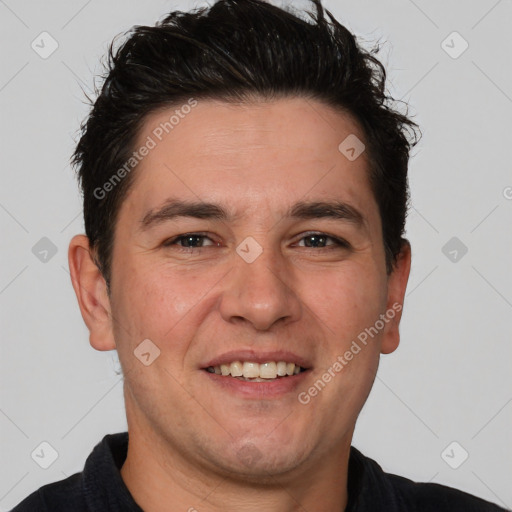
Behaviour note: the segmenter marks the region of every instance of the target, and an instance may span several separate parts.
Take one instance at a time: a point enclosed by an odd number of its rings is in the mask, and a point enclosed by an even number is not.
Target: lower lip
[[[295,375],[279,378],[266,382],[253,382],[240,380],[232,377],[219,375],[201,369],[213,383],[223,387],[225,390],[243,397],[255,399],[277,398],[297,390],[298,386],[302,383],[309,373],[310,369]]]

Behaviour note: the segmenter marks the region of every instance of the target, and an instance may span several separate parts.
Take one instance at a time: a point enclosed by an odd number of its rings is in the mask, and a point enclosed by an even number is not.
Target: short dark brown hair
[[[361,47],[354,36],[323,7],[320,0],[311,0],[316,12],[308,12],[301,16],[261,0],[219,0],[214,5],[189,12],[173,11],[154,26],[135,26],[127,33],[125,41],[114,51],[115,40],[110,45],[102,87],[96,89],[97,97],[86,120],[81,124],[81,136],[71,160],[77,170],[82,190],[86,234],[96,255],[96,261],[108,285],[111,277],[111,260],[116,216],[135,175],[125,166],[133,155],[135,141],[145,118],[154,111],[187,103],[192,98],[245,102],[255,98],[267,100],[294,96],[317,100],[348,113],[359,123],[365,135],[365,144],[370,163],[369,178],[381,214],[387,271],[391,272],[402,246],[409,198],[407,174],[410,148],[418,142],[417,125],[405,114],[398,111],[395,100],[386,93],[386,71],[376,56],[379,45],[368,51]]]

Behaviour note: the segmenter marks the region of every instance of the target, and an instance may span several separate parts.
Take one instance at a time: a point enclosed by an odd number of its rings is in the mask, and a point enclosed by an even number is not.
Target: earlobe
[[[106,283],[98,267],[94,261],[88,238],[84,235],[75,235],[69,244],[68,259],[72,283],[78,301],[82,316],[90,332],[90,343],[96,350],[112,350],[116,348],[112,326],[112,319],[110,301],[107,291]]]
[[[399,326],[403,308],[405,293],[410,272],[411,262],[411,247],[409,242],[404,239],[400,253],[395,264],[392,272],[388,278],[388,294],[386,312],[386,316],[388,319],[382,340],[381,349],[381,354],[388,354],[397,349],[400,341]]]

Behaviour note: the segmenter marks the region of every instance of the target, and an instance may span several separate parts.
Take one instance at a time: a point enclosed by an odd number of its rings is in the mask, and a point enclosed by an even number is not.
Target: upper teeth
[[[253,378],[274,379],[280,376],[291,376],[300,372],[301,367],[292,363],[282,361],[274,362],[273,361],[260,364],[255,362],[247,362],[235,361],[229,364],[223,364],[219,366],[209,367],[208,371],[213,372],[219,375],[236,377]]]

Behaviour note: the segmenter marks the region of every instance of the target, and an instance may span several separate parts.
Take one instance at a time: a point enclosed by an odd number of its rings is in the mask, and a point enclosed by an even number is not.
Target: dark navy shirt
[[[128,432],[106,435],[101,442],[97,444],[87,459],[83,471],[60,481],[43,486],[17,505],[11,512],[139,512],[143,510],[134,500],[121,477],[120,470],[126,458],[128,443]],[[416,483],[410,480],[396,475],[385,473],[377,463],[364,455],[352,446],[349,460],[348,489],[349,499],[345,512],[497,512],[506,510],[493,504],[458,490],[437,484],[429,483]]]

